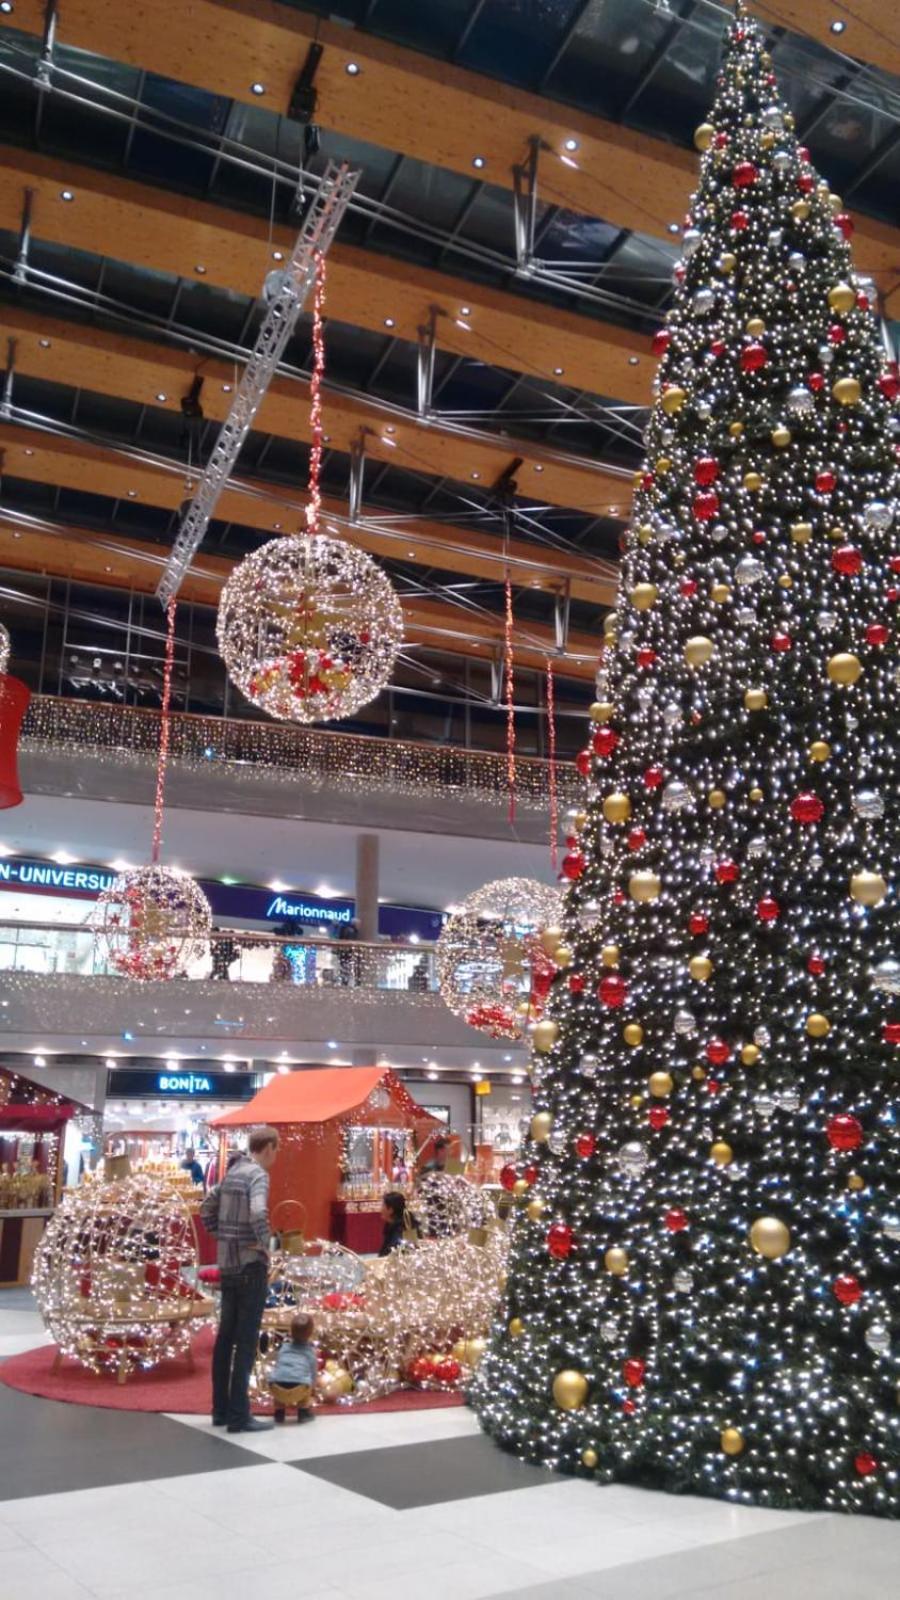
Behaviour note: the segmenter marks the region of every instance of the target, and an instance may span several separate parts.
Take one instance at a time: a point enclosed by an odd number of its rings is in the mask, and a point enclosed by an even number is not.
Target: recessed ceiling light
[[[847,25],[845,21],[841,20],[834,20],[830,25],[830,30],[832,33],[837,35],[842,34],[845,30]]]
[[[635,355],[628,356],[628,364],[634,366],[639,365],[639,357]]]
[[[27,448],[23,451],[26,457],[30,457],[34,455],[34,451],[33,448]]]
[[[137,498],[137,491],[132,488],[127,491],[127,497],[132,498]]]
[[[415,558],[415,550],[409,549],[408,554],[409,558]]]
[[[0,0],[0,11],[4,14],[11,14],[14,9],[13,0]]]
[[[674,236],[680,233],[680,225],[676,223],[669,223],[667,231]]]
[[[396,430],[395,425],[385,425],[385,432],[388,434],[394,434]]]
[[[105,1065],[108,1070],[115,1070],[118,1066],[118,1061],[112,1057],[107,1057],[105,1060]]]
[[[353,76],[359,75],[361,70],[359,64],[354,61],[351,61],[346,64],[345,70],[348,75]]]
[[[271,880],[268,886],[271,891],[278,893],[286,892],[290,887],[288,884],[276,878],[276,879]]]
[[[478,480],[480,477],[480,473],[476,471],[472,471],[471,476],[472,480]]]
[[[228,383],[223,383],[222,388],[222,393],[228,393],[232,392],[232,384]]]
[[[158,403],[167,403],[167,395],[162,392],[158,392],[155,397]]]
[[[564,372],[564,367],[558,366],[553,369],[555,376],[562,376]]]
[[[42,1055],[36,1055],[33,1057],[34,1065],[38,1067],[46,1067],[46,1058]]]
[[[331,1050],[336,1050],[338,1047],[338,1043],[332,1040],[328,1040],[328,1048]]]
[[[64,849],[59,849],[51,855],[51,859],[59,865],[69,865],[74,863],[78,858],[70,854]]]
[[[564,149],[572,153],[578,149],[578,142],[575,138],[569,137],[564,142]]]
[[[60,198],[65,202],[70,202],[74,200],[74,192],[68,189],[64,189],[60,191]]]
[[[544,466],[541,464],[535,464],[534,469],[535,473],[542,473],[544,470]]]
[[[468,317],[471,313],[471,308],[467,305],[462,305],[460,308],[460,314],[464,317]]]
[[[46,349],[51,347],[51,342],[49,338],[44,337],[39,340],[39,344],[41,348]]]
[[[265,86],[259,82],[254,82],[250,85],[251,91],[255,96],[262,96],[265,92]]]
[[[384,319],[384,326],[389,329],[393,329],[395,326],[395,321],[392,317],[388,317]]]
[[[225,1073],[233,1073],[237,1070],[236,1065],[233,1061],[226,1061],[222,1063]]]
[[[473,158],[472,165],[476,170],[480,170],[484,168],[486,164],[485,157],[477,155]]]
[[[283,526],[282,522],[274,522],[273,527],[274,531],[281,531]]]
[[[272,259],[276,261],[276,262],[280,262],[284,260],[284,255],[282,251],[278,250],[273,250],[272,255]]]
[[[194,271],[199,275],[205,275],[207,271],[206,265],[201,264],[196,264]]]

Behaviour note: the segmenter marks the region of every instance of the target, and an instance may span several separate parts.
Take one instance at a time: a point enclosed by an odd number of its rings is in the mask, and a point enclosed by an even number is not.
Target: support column
[[[378,934],[379,847],[380,843],[378,835],[365,833],[357,835],[356,848],[356,917],[362,941],[376,941]]]

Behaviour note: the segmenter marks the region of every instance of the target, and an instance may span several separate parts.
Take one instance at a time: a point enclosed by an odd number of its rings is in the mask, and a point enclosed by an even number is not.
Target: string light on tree
[[[549,995],[534,1116],[522,1156],[535,1175],[515,1229],[507,1292],[472,1394],[485,1429],[520,1456],[600,1480],[625,1479],[761,1505],[900,1514],[900,1340],[894,1338],[900,1278],[900,1142],[895,1079],[900,1031],[900,847],[895,799],[900,781],[896,599],[900,574],[897,385],[885,365],[870,293],[853,271],[847,216],[798,143],[759,29],[742,4],[729,28],[715,104],[695,139],[702,158],[669,313],[652,346],[660,362],[622,570],[622,593],[605,654],[601,745],[579,763],[589,789],[578,842],[583,864],[567,891],[562,931],[582,992],[557,977]],[[642,1362],[640,1388],[623,1387],[624,1363]]]

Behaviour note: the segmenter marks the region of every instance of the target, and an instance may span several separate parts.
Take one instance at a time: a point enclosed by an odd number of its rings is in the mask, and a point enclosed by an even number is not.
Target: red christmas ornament
[[[839,345],[846,341],[846,330],[841,324],[834,324],[829,327],[828,334],[829,342],[835,345]]]
[[[647,838],[646,832],[642,827],[638,827],[631,830],[627,838],[627,844],[630,851],[638,851],[646,844]]]
[[[643,781],[646,787],[652,790],[658,788],[663,783],[665,774],[663,769],[658,766],[651,766],[645,770],[643,777]]]
[[[778,653],[784,653],[791,650],[793,642],[791,637],[787,632],[779,631],[772,637],[772,649]]]
[[[845,212],[842,212],[835,215],[832,219],[833,223],[841,232],[845,240],[849,241],[855,230],[855,224],[851,215]]]
[[[810,159],[810,151],[808,147],[800,145],[797,150],[798,159],[803,163],[809,163]]]
[[[587,1132],[577,1135],[574,1143],[574,1147],[577,1155],[584,1159],[591,1157],[594,1153],[596,1146],[596,1141],[593,1134]]]
[[[831,1117],[826,1126],[826,1137],[832,1148],[841,1152],[849,1152],[859,1148],[863,1141],[863,1128],[858,1119],[850,1113],[840,1113]]]
[[[759,530],[753,532],[752,536],[752,540],[755,545],[760,546],[766,542],[766,536],[764,532]]]
[[[757,341],[753,341],[742,349],[740,359],[741,366],[744,371],[751,372],[760,370],[767,365],[768,357],[766,347]]]
[[[892,363],[880,376],[878,381],[882,394],[892,403],[900,394],[900,374],[897,369],[897,363]]]
[[[710,351],[713,356],[718,359],[724,355],[727,347],[724,341],[718,338],[711,341],[710,347]]]
[[[456,1359],[447,1357],[434,1364],[434,1377],[439,1383],[452,1384],[457,1382],[461,1374],[461,1365]]]
[[[583,749],[576,754],[575,761],[576,769],[582,777],[589,777],[591,770],[592,752],[588,749]]]
[[[780,905],[774,897],[767,895],[758,900],[756,909],[759,919],[764,922],[774,922],[780,917]]]
[[[723,130],[716,133],[714,142],[715,148],[720,149],[726,148],[728,143],[728,134]]]
[[[718,495],[711,489],[695,495],[692,505],[693,515],[700,521],[710,520],[718,514],[720,504]]]
[[[568,986],[571,993],[575,994],[579,994],[584,991],[586,980],[584,974],[571,974],[568,979]]]
[[[863,565],[861,552],[854,546],[845,544],[837,547],[832,554],[832,566],[835,571],[845,576],[854,576],[859,574]]]
[[[740,868],[733,860],[727,859],[716,864],[715,871],[716,880],[721,884],[728,885],[736,883],[740,877]]]
[[[732,213],[730,221],[731,228],[735,231],[740,232],[745,230],[749,224],[749,216],[747,212],[741,209],[737,209]]]
[[[731,1048],[726,1041],[719,1038],[713,1038],[706,1045],[705,1053],[710,1064],[719,1067],[724,1066],[728,1061],[731,1055]]]
[[[564,856],[561,865],[561,876],[570,881],[576,881],[581,877],[585,869],[586,863],[585,857],[581,851],[572,851]]]
[[[888,602],[893,604],[900,600],[900,589],[894,586],[890,586],[886,591],[886,598]]]
[[[648,1120],[650,1125],[653,1130],[658,1131],[665,1127],[669,1120],[669,1111],[663,1106],[656,1106],[650,1108],[648,1114]]]
[[[824,387],[825,382],[824,375],[818,372],[814,372],[809,375],[807,380],[808,386],[812,392],[817,393],[821,391]]]
[[[537,1166],[529,1164],[524,1170],[523,1176],[529,1185],[533,1185],[538,1176],[538,1170]]]
[[[700,457],[694,465],[694,479],[697,484],[703,486],[709,486],[715,482],[720,470],[718,461],[711,457]]]
[[[655,333],[652,340],[651,349],[653,355],[659,357],[665,354],[670,345],[671,337],[670,331],[666,328],[660,328]]]
[[[623,1005],[627,997],[628,987],[626,981],[617,973],[609,973],[602,978],[598,986],[598,997],[605,1006],[612,1008],[619,1008]]]
[[[857,1278],[851,1275],[845,1274],[837,1277],[832,1284],[832,1289],[835,1296],[842,1305],[849,1306],[856,1304],[862,1297],[862,1288]]]
[[[750,187],[756,182],[759,175],[756,165],[750,161],[743,161],[736,164],[732,171],[732,183],[734,187],[740,189]]]
[[[610,727],[601,727],[594,733],[592,742],[594,754],[599,757],[604,758],[612,754],[620,741],[620,734]]]
[[[888,1021],[883,1024],[882,1031],[883,1042],[893,1045],[900,1045],[900,1022],[892,1021]]]
[[[706,1079],[705,1086],[707,1092],[712,1095],[718,1094],[722,1086],[719,1080],[713,1079]]]
[[[657,653],[651,648],[644,647],[638,650],[636,658],[638,666],[643,669],[649,669],[654,665],[657,659]]]
[[[807,963],[807,969],[810,974],[815,977],[822,976],[825,972],[826,968],[826,964],[822,956],[817,953],[814,953],[809,956]]]
[[[815,480],[815,488],[818,493],[824,494],[828,494],[832,493],[836,486],[837,481],[836,474],[830,469],[823,469],[817,473]]]
[[[624,1361],[622,1370],[625,1381],[631,1388],[638,1388],[643,1384],[646,1368],[645,1362],[639,1358],[630,1358]]]
[[[888,560],[888,566],[890,571],[895,574],[900,575],[900,555],[892,555]]]
[[[797,187],[803,193],[807,193],[811,192],[815,184],[815,179],[812,173],[801,173],[797,180]]]
[[[693,937],[698,937],[703,936],[709,931],[709,918],[707,914],[703,912],[696,912],[690,915],[689,924],[689,931]]]
[[[648,492],[653,486],[654,482],[654,476],[651,472],[647,471],[643,475],[641,481],[641,489]]]
[[[698,588],[697,580],[688,578],[682,580],[680,586],[681,595],[686,598],[691,598],[696,595]]]
[[[867,644],[874,647],[884,646],[890,640],[890,630],[886,625],[879,623],[867,625],[865,636]]]
[[[671,1232],[675,1233],[683,1231],[688,1227],[688,1218],[685,1212],[677,1208],[672,1208],[665,1214],[664,1221],[665,1227]]]
[[[636,1404],[633,1399],[627,1398],[622,1403],[622,1410],[624,1414],[631,1416],[636,1413]]]
[[[792,801],[790,807],[791,816],[796,822],[806,825],[817,823],[823,818],[825,807],[820,798],[812,792],[801,792]]]
[[[558,1222],[552,1225],[548,1231],[546,1238],[546,1243],[549,1254],[555,1259],[566,1259],[571,1252],[574,1242],[573,1230],[566,1224]]]
[[[868,295],[862,290],[858,290],[856,297],[856,304],[857,308],[863,311],[868,311],[870,308],[870,303]]]
[[[500,1183],[504,1190],[508,1191],[512,1190],[517,1179],[516,1169],[514,1165],[510,1164],[505,1164],[500,1171],[499,1177]]]
[[[863,1477],[867,1477],[873,1475],[878,1469],[878,1462],[869,1452],[861,1452],[856,1455],[854,1462],[855,1469],[858,1474]]]

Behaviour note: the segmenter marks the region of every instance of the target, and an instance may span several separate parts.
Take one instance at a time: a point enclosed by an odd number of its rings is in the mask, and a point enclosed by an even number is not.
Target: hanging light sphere
[[[491,1037],[515,1039],[523,1037],[528,1017],[519,1013],[520,1002],[528,1002],[535,972],[545,970],[561,940],[562,900],[558,890],[530,879],[514,878],[492,881],[470,895],[446,921],[437,939],[436,956],[440,991],[448,1009]],[[552,1046],[556,1024],[539,1021],[534,1031],[535,1047],[542,1051]],[[554,938],[545,942],[549,930],[553,930]]]
[[[153,865],[119,874],[99,896],[91,915],[95,953],[115,974],[143,981],[165,980],[185,975],[191,966],[206,957],[212,922],[211,908],[205,896],[190,876],[176,868]]]
[[[279,720],[307,723],[345,719],[375,698],[389,680],[404,633],[400,603],[390,581],[367,553],[339,540],[317,535],[277,538],[261,546],[236,567],[222,590],[217,621],[217,641],[230,678],[251,702]]]

